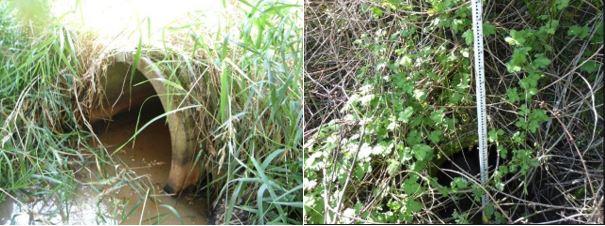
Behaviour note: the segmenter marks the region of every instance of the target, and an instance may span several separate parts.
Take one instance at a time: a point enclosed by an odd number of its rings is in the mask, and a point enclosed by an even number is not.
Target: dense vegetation
[[[489,183],[483,187],[478,180],[477,138],[470,1],[457,0],[364,0],[360,1],[307,1],[305,9],[305,186],[305,223],[364,223],[379,222],[400,223],[423,222],[428,223],[457,222],[525,223],[532,222],[603,223],[603,115],[603,4],[601,0],[500,1],[484,0],[484,31],[490,166]],[[489,204],[482,210],[479,198],[488,193]]]
[[[168,78],[166,82],[174,96],[184,101],[174,111],[194,108],[198,114],[195,126],[202,127],[201,151],[196,160],[203,163],[208,183],[196,189],[203,192],[216,208],[218,216],[217,223],[239,223],[262,224],[270,223],[293,224],[302,223],[302,106],[302,23],[302,6],[295,3],[275,1],[239,1],[232,22],[220,28],[217,34],[203,33],[205,24],[192,14],[190,23],[167,30],[164,45],[159,47],[139,42],[134,54],[152,58]],[[35,198],[52,197],[61,208],[67,205],[78,187],[85,185],[100,189],[116,189],[122,186],[130,186],[143,194],[151,186],[129,171],[103,178],[97,178],[99,182],[85,183],[75,176],[89,167],[115,163],[106,150],[93,145],[94,133],[81,116],[98,95],[91,87],[98,80],[105,63],[104,58],[115,50],[102,48],[106,43],[96,43],[94,35],[74,31],[64,26],[59,18],[52,17],[48,12],[51,2],[43,0],[27,7],[27,11],[6,1],[0,2],[0,176],[0,203],[8,198],[20,201]],[[97,223],[107,223],[106,218],[115,218],[109,213],[98,213]]]

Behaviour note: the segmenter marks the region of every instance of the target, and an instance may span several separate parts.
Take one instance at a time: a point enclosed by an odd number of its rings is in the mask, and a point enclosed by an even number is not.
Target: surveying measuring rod
[[[486,107],[484,65],[483,45],[482,16],[482,5],[481,0],[471,0],[472,14],[473,43],[474,55],[474,64],[476,84],[476,95],[477,109],[478,129],[480,174],[481,182],[483,186],[487,185],[488,176],[487,147],[486,126],[487,128],[486,117]],[[486,193],[482,197],[482,207],[485,208],[488,202]]]

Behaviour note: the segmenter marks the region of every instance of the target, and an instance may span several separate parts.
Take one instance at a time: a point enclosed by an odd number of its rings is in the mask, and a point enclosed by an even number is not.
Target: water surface
[[[105,165],[102,169],[106,176],[113,177],[104,185],[100,185],[99,173],[92,164],[90,171],[84,170],[78,176],[82,182],[78,187],[73,197],[67,201],[59,201],[56,197],[40,198],[29,198],[30,200],[15,200],[9,197],[0,204],[0,224],[154,224],[208,224],[208,210],[206,200],[187,195],[179,197],[168,197],[161,189],[168,175],[170,167],[171,146],[168,126],[160,119],[148,127],[132,142],[114,153],[113,157],[116,161],[116,165]],[[137,113],[124,113],[116,116],[111,123],[103,125],[97,125],[98,136],[103,145],[111,152],[123,144],[133,135],[138,117]],[[156,100],[152,102],[144,109],[139,126],[162,112],[160,103]],[[119,176],[124,172],[132,170],[137,181],[151,186],[140,186],[138,192],[130,186],[133,182]],[[175,211],[180,217],[176,216]]]

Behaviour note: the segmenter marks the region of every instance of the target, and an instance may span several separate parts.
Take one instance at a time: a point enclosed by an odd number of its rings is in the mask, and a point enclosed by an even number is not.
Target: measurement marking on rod
[[[486,107],[484,66],[483,46],[482,17],[482,7],[481,0],[471,0],[472,12],[472,18],[474,41],[473,39],[474,57],[474,64],[476,83],[476,93],[478,128],[479,148],[480,170],[480,176],[482,185],[487,185],[488,175],[488,171],[486,133],[486,129],[487,125],[486,120]],[[485,193],[482,197],[482,207],[485,208],[487,204],[487,196]]]

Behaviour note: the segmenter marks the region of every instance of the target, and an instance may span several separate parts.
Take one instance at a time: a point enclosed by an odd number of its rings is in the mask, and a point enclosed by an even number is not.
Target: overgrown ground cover
[[[302,23],[302,5],[294,1],[233,1],[239,11],[234,13],[232,22],[221,27],[218,33],[204,33],[204,22],[192,15],[188,24],[167,29],[163,46],[152,46],[140,41],[133,54],[152,58],[168,78],[166,82],[174,96],[183,102],[173,110],[196,109],[196,126],[203,127],[197,161],[202,162],[207,183],[199,186],[196,191],[203,193],[216,209],[218,223],[241,223],[262,224],[271,223],[296,224],[302,222],[302,106]],[[75,175],[93,165],[114,164],[106,149],[91,144],[95,136],[83,117],[98,94],[91,86],[98,80],[105,63],[103,59],[114,51],[96,42],[94,35],[73,31],[62,24],[60,19],[47,13],[52,1],[32,1],[38,3],[27,11],[16,9],[11,2],[3,1],[0,5],[0,173],[0,202],[13,198],[19,202],[38,197],[55,197],[59,204],[68,204],[77,188],[84,184]],[[127,171],[86,185],[100,190],[131,186],[144,194],[149,185],[131,172]],[[112,213],[98,213],[97,223],[108,223]]]
[[[478,180],[478,170],[474,73],[472,65],[472,39],[470,2],[459,0],[391,0],[323,1],[305,2],[305,191],[305,223],[444,223],[488,222],[493,223],[603,223],[603,13],[603,1],[554,0],[550,1],[484,1],[484,31],[490,166],[489,183],[483,188]],[[489,205],[483,210],[480,204],[480,196],[488,193]]]

